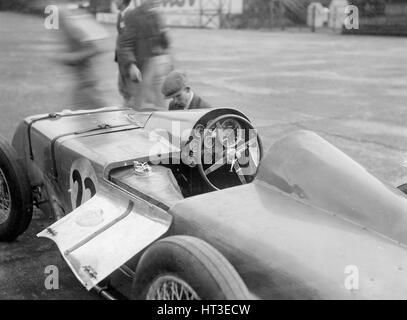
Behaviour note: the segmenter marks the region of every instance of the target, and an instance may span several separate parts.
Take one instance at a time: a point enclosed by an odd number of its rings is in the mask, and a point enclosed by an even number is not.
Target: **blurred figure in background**
[[[67,52],[59,54],[57,60],[66,65],[72,68],[75,78],[72,110],[85,109],[94,109],[107,107],[106,103],[101,97],[101,93],[97,87],[99,81],[98,74],[93,65],[94,58],[100,54],[107,51],[105,42],[109,36],[106,30],[97,22],[93,16],[84,10],[68,4],[58,5],[60,21],[60,29],[68,48]]]
[[[116,0],[115,3],[118,10],[119,10],[116,27],[118,36],[116,42],[115,56],[114,61],[118,64],[118,59],[119,37],[123,33],[125,25],[124,22],[124,17],[127,12],[135,8],[134,1],[130,0]],[[120,68],[120,64],[118,67],[119,71],[118,76],[118,87],[120,94],[123,98],[125,102],[125,105],[128,105],[127,101],[131,99],[132,95],[139,95],[139,90],[140,84],[135,82],[130,82],[126,84],[126,81],[124,68]]]
[[[117,57],[120,73],[122,75],[125,106],[139,110],[146,107],[152,107],[163,110],[168,108],[161,94],[161,87],[166,75],[172,70],[172,63],[169,52],[170,42],[160,14],[158,8],[161,2],[160,0],[145,0],[140,6],[133,10],[126,12],[123,17],[124,27],[118,37]]]

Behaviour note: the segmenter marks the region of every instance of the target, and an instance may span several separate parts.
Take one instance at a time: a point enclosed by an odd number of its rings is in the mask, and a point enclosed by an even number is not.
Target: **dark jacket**
[[[210,105],[205,101],[201,98],[195,94],[194,94],[193,98],[188,109],[195,109],[210,108]],[[185,109],[183,107],[178,105],[173,101],[169,104],[169,110],[181,110]]]
[[[117,54],[119,46],[119,38],[122,33],[123,33],[124,29],[124,16],[123,18],[121,11],[118,15],[116,25],[118,36],[116,40],[116,44],[114,61],[117,62],[118,62],[118,59]]]
[[[150,10],[146,5],[141,5],[141,6],[126,13],[124,17],[124,28],[118,37],[117,46],[117,58],[121,74],[127,75],[130,64],[135,64],[142,72],[146,63],[150,57],[165,53],[169,45],[169,41],[162,22],[160,14],[155,10]]]

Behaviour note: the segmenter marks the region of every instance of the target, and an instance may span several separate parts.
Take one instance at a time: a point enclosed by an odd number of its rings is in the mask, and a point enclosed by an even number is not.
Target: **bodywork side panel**
[[[187,199],[174,206],[170,211],[174,218],[173,225],[170,230],[172,234],[186,234],[203,239],[219,250],[234,266],[252,292],[260,298],[273,299],[405,299],[407,295],[407,252],[405,248],[390,240],[294,198],[260,181],[248,185],[240,186]],[[358,290],[351,290],[345,287],[348,267],[357,266],[359,282]]]
[[[371,174],[359,164],[338,149],[316,134],[308,131],[298,131],[280,140],[273,145],[259,167],[258,178],[296,197],[323,209],[329,211],[364,227],[379,232],[388,237],[407,245],[407,197],[400,191],[386,184]]]

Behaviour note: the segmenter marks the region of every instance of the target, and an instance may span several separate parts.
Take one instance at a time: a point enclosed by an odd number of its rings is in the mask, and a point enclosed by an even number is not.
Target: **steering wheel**
[[[201,148],[198,148],[198,161],[197,165],[201,176],[208,186],[214,190],[218,190],[223,188],[241,184],[245,184],[253,181],[257,173],[263,151],[261,141],[257,132],[249,121],[241,116],[228,114],[220,116],[209,122],[206,127],[202,126],[200,131],[201,141]]]

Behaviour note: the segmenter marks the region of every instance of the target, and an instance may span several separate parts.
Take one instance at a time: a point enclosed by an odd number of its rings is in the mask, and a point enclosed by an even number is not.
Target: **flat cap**
[[[168,74],[162,85],[161,91],[165,98],[170,98],[174,96],[184,89],[184,88],[188,87],[186,75],[180,71],[174,70]]]

